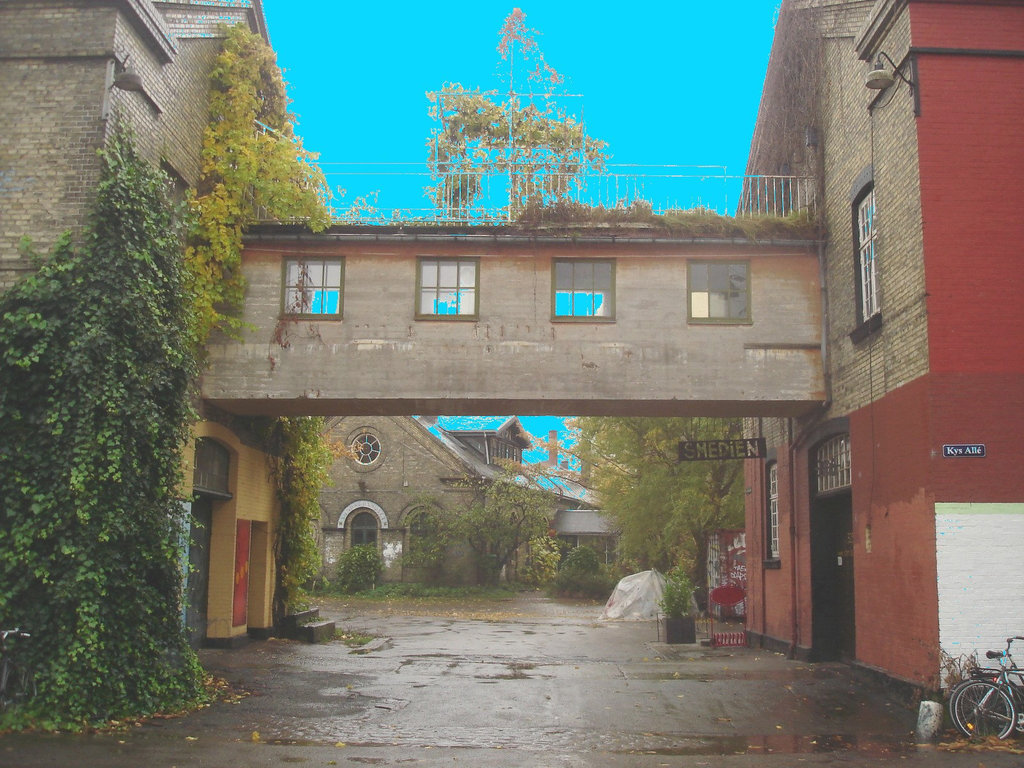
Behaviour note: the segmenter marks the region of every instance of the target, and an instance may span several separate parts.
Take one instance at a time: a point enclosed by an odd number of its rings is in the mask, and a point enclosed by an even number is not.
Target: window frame
[[[780,535],[778,502],[779,498],[778,487],[778,463],[774,461],[767,465],[766,472],[766,559],[771,562],[776,562],[780,560]]]
[[[551,264],[551,322],[613,323],[616,319],[616,259],[612,258],[553,258]],[[567,265],[572,269],[569,291],[573,310],[575,310],[577,294],[590,295],[592,314],[559,314],[559,295],[567,291],[559,286],[558,274],[560,265]],[[593,299],[598,293],[596,282],[593,278],[593,268],[598,265],[610,265],[609,284],[606,296],[607,311],[597,315]],[[585,266],[591,267],[591,283],[588,290],[577,290],[578,285],[582,288],[584,275],[580,275],[581,280],[577,281],[576,271]]]
[[[418,320],[465,321],[479,321],[481,270],[481,259],[477,256],[418,256],[416,264],[416,283],[414,317]],[[471,289],[464,288],[461,282],[462,268],[466,264],[472,264],[474,272],[472,312],[443,314],[434,312],[422,312],[423,291],[433,288],[435,292],[435,307],[442,291],[454,289],[457,299],[457,307],[461,306],[462,293]],[[440,274],[442,262],[455,262],[456,283],[453,287],[440,285],[441,279]],[[424,286],[424,267],[429,263],[436,264],[438,286]]]
[[[716,260],[699,259],[688,261],[686,291],[688,323],[700,325],[750,325],[754,323],[751,302],[752,289],[751,261],[746,259],[732,260]],[[745,315],[741,317],[737,316],[711,316],[711,294],[720,292],[711,291],[711,272],[704,276],[707,290],[695,292],[694,287],[697,282],[695,275],[695,268],[708,268],[712,266],[725,266],[729,270],[734,267],[742,267],[745,275],[744,279]],[[708,317],[694,317],[694,297],[696,293],[708,293]],[[740,292],[727,291],[726,306],[730,306],[731,294]]]
[[[379,520],[372,510],[367,508],[361,508],[352,516],[351,520],[346,523],[349,530],[349,548],[371,545],[379,549],[381,525]],[[371,530],[371,526],[356,526],[356,523],[365,517],[373,520],[373,542],[362,541],[356,544],[356,530],[364,533]]]
[[[875,318],[880,318],[882,312],[878,262],[878,252],[877,203],[873,184],[867,184],[854,199],[852,205],[852,214],[854,235],[855,277],[857,300],[857,317],[860,325],[876,322]],[[869,254],[866,264],[865,253]]]
[[[319,320],[343,320],[345,275],[345,257],[322,257],[310,258],[288,255],[282,261],[282,272],[281,315],[289,318]],[[302,287],[303,292],[337,291],[337,312],[312,312],[315,299],[310,302],[310,311],[295,311],[290,306],[292,289],[298,291],[301,283],[297,281],[294,285],[289,282],[291,267],[293,265],[321,264],[323,268],[319,284],[308,288]],[[329,284],[327,278],[327,269],[329,265],[338,267],[338,278],[337,285]]]
[[[844,432],[829,436],[815,445],[812,453],[814,470],[813,487],[815,498],[849,491],[852,487],[852,447],[849,433]]]

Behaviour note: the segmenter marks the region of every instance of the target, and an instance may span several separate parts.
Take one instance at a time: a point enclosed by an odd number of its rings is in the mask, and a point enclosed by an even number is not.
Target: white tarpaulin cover
[[[649,570],[627,576],[620,580],[606,604],[601,616],[602,619],[642,620],[647,619],[655,619],[660,611],[659,603],[662,598],[665,581],[665,577],[656,570]]]

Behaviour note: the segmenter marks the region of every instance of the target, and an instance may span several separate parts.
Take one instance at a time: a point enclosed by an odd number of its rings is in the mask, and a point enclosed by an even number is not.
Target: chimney
[[[548,449],[548,458],[544,466],[553,467],[557,467],[558,463],[558,435],[557,430],[550,430],[547,443]]]

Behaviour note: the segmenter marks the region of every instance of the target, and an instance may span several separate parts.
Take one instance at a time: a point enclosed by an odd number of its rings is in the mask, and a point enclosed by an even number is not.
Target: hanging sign
[[[746,438],[734,440],[682,441],[678,444],[678,461],[725,460],[759,459],[767,457],[766,438]]]

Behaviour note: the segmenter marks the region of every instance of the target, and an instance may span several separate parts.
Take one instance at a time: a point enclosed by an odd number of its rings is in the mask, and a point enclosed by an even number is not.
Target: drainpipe
[[[793,434],[793,419],[789,417],[787,421],[788,427],[789,461],[789,496],[791,511],[790,540],[792,563],[791,570],[791,641],[788,653],[788,658],[795,658],[799,628],[797,589],[799,582],[798,576],[799,562],[797,526],[798,515],[795,476],[796,462],[796,453]]]

